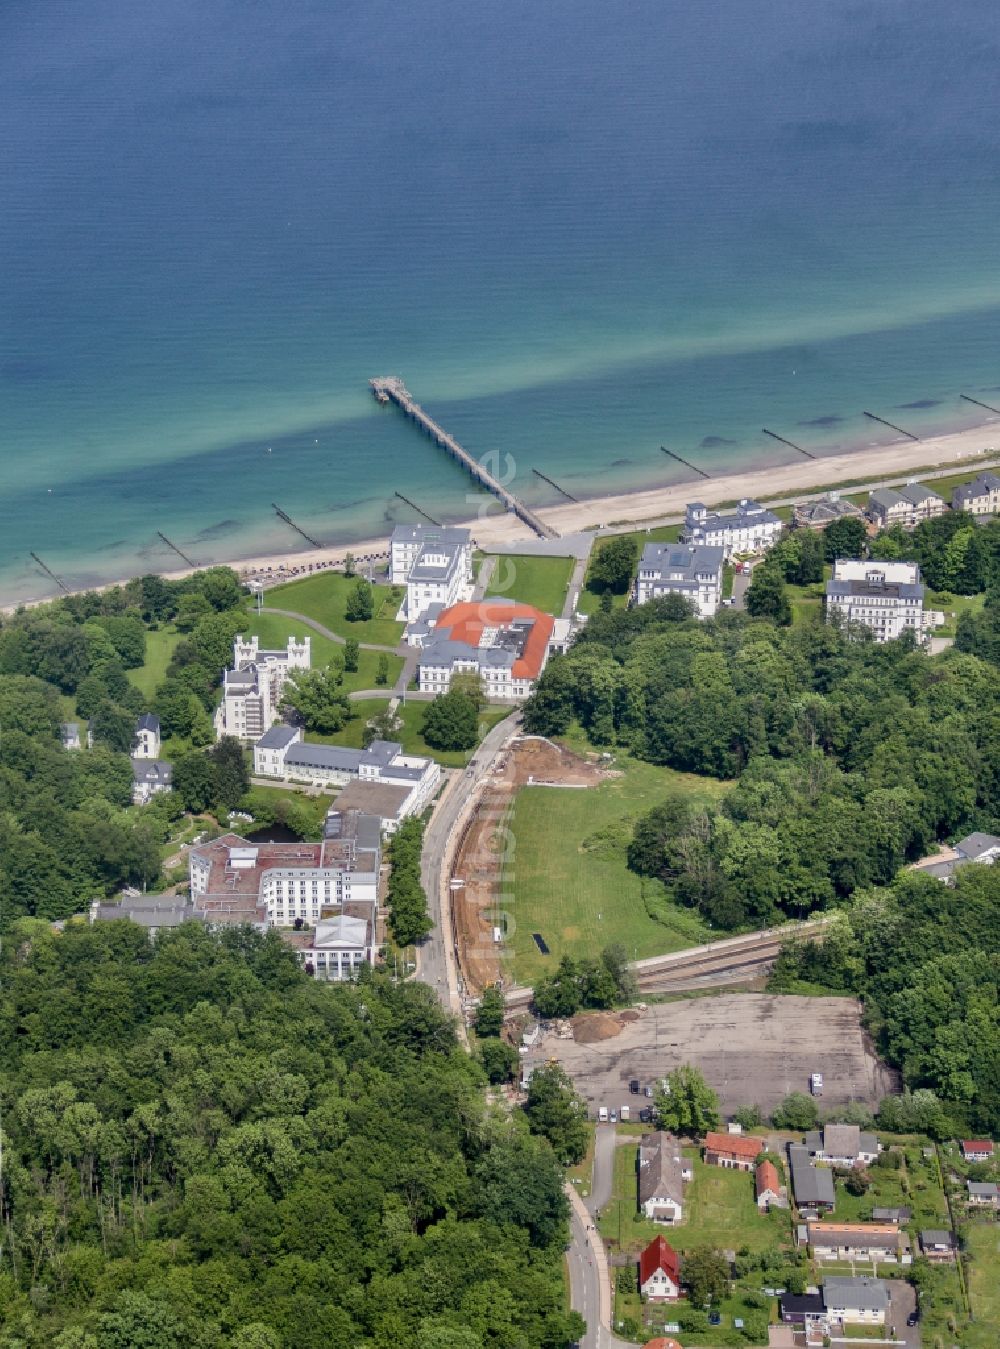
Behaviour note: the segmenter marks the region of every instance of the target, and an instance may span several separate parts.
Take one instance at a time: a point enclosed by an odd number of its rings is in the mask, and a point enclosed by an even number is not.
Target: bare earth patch
[[[579,1013],[571,1019],[573,1039],[578,1044],[592,1044],[611,1039],[620,1034],[623,1028],[621,1020],[617,1014],[606,1012],[595,1012],[591,1013]]]

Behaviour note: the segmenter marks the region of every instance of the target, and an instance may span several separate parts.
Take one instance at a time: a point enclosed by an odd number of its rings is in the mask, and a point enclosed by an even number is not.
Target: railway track
[[[635,962],[631,965],[638,982],[640,993],[679,992],[732,984],[760,973],[772,965],[783,944],[791,937],[819,937],[829,919],[819,919],[721,941]],[[530,1006],[534,990],[528,987],[512,987],[506,995],[508,1013],[514,1014]]]

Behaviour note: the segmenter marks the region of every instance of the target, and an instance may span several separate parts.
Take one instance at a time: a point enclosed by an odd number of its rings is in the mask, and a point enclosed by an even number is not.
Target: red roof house
[[[781,1205],[782,1199],[780,1179],[776,1167],[769,1159],[757,1164],[755,1176],[756,1197],[758,1208],[766,1210],[772,1205]]]
[[[639,1264],[640,1268],[639,1278],[641,1294],[649,1301],[672,1301],[680,1297],[680,1260],[677,1253],[662,1236],[658,1236],[641,1252]]]
[[[993,1158],[995,1149],[994,1144],[991,1140],[963,1140],[959,1143],[963,1158],[967,1162],[987,1161]]]
[[[754,1136],[708,1132],[704,1142],[704,1159],[707,1164],[748,1171],[754,1170],[756,1159],[766,1146],[764,1139]]]

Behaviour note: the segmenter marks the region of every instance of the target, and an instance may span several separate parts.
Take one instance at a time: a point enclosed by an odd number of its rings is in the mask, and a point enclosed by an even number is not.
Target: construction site
[[[534,785],[580,790],[595,786],[609,776],[596,759],[582,757],[542,737],[518,736],[496,760],[493,774],[486,780],[478,804],[461,836],[451,873],[453,923],[460,970],[465,988],[475,998],[486,986],[502,980],[504,917],[503,874],[508,835],[506,825],[516,794],[522,787]]]

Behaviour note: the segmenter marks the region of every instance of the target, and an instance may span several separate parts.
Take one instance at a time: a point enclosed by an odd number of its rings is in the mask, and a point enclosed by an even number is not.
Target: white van
[[[810,1080],[810,1090],[813,1096],[821,1096],[823,1093],[823,1078],[822,1074],[817,1072],[812,1074]]]
[[[608,1110],[606,1106],[600,1106],[598,1112],[598,1121],[605,1124],[608,1120]]]
[[[628,1122],[630,1119],[630,1106],[626,1104],[620,1107],[619,1115],[622,1122]]]

